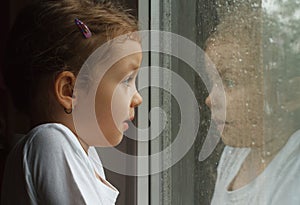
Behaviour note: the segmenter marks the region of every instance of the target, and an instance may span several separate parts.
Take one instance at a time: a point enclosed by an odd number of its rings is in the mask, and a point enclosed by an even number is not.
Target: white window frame
[[[145,170],[145,166],[149,171],[149,176],[143,176],[137,177],[137,205],[143,205],[160,204],[161,187],[159,178],[161,174],[150,175],[151,171],[151,167],[158,167],[152,163],[149,157],[147,161],[143,160],[137,160],[137,171],[141,170]],[[140,24],[140,30],[159,30],[160,26],[160,0],[138,0],[138,17]],[[148,91],[144,92],[143,99],[143,107],[138,107],[138,127],[148,127],[148,122],[150,118],[150,120],[152,125],[160,122],[159,116],[149,116],[149,108],[153,105],[159,105],[159,92],[153,92],[150,87]],[[137,152],[138,156],[142,155],[144,156],[149,155],[158,151],[159,147],[159,142],[151,142],[149,139],[148,143],[142,142],[143,143],[137,142]],[[144,76],[138,78],[137,83],[138,87],[146,82],[150,85],[150,80],[155,82],[156,86],[159,82],[161,77],[157,72],[152,71],[148,68],[148,79]],[[158,55],[154,56],[150,52],[146,53],[143,53],[143,62],[144,66],[158,65],[159,59]],[[152,138],[151,133],[156,133],[151,131],[152,127],[159,127],[159,125],[155,126],[151,126],[149,136],[151,140]],[[151,39],[148,46],[151,47]],[[143,136],[138,136],[137,135],[138,139]]]

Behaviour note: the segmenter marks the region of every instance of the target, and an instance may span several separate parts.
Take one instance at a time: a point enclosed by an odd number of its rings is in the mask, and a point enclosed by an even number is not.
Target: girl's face
[[[123,132],[128,129],[128,121],[133,120],[135,114],[133,109],[138,106],[142,103],[142,98],[137,91],[135,83],[136,77],[137,76],[142,59],[142,53],[136,53],[131,55],[130,55],[123,58],[113,65],[105,74],[101,81],[96,94],[95,103],[95,107],[97,119],[100,128],[104,136],[111,146],[115,146],[121,141],[123,136]]]
[[[214,110],[214,113],[211,118],[221,132],[220,125],[225,124],[224,129],[221,135],[223,142],[228,145],[236,147],[243,147],[260,146],[264,143],[263,134],[263,105],[262,82],[262,74],[257,71],[254,67],[255,59],[251,59],[251,54],[239,45],[236,45],[232,43],[219,43],[219,44],[208,45],[206,52],[216,67],[223,82],[226,99],[225,107],[222,107],[217,98],[215,102],[211,101],[211,96],[216,92],[216,88],[212,89],[210,94],[206,100],[206,104],[211,108],[213,102]],[[226,109],[226,118],[225,122],[220,122],[220,109]],[[248,56],[243,54],[248,54]]]

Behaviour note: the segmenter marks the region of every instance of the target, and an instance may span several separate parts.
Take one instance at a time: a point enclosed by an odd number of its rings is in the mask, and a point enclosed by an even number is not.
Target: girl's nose
[[[132,98],[131,105],[129,106],[133,107],[137,107],[141,104],[143,100],[140,94],[138,93],[140,92],[136,92]]]
[[[210,95],[206,98],[205,103],[210,109],[212,104],[211,103]]]

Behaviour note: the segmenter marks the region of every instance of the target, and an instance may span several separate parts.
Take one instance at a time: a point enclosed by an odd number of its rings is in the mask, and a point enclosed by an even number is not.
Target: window
[[[137,147],[141,152],[149,154],[149,163],[140,162],[149,169],[149,174],[158,167],[166,164],[173,165],[159,173],[152,173],[149,178],[143,177],[138,177],[138,204],[173,204],[211,204],[217,180],[217,167],[222,163],[220,159],[223,152],[223,160],[222,168],[232,170],[234,166],[240,166],[248,170],[239,172],[238,167],[230,183],[224,190],[233,191],[254,183],[259,179],[263,182],[262,186],[270,186],[269,179],[271,175],[279,178],[278,166],[287,167],[291,165],[278,161],[293,154],[285,151],[297,135],[299,112],[299,53],[299,28],[298,23],[300,15],[299,0],[217,0],[208,1],[196,0],[188,1],[152,0],[139,2],[139,17],[143,29],[150,29],[170,32],[186,38],[205,51],[207,58],[199,52],[199,57],[196,61],[203,66],[203,62],[211,62],[210,66],[206,65],[206,71],[212,66],[217,70],[225,93],[226,101],[217,102],[218,94],[214,98],[215,79],[209,75],[199,75],[188,63],[174,55],[161,52],[152,52],[146,53],[146,61],[151,67],[148,74],[149,85],[158,84],[159,87],[150,86],[145,94],[147,106],[140,109],[139,115],[147,121],[149,114],[150,138],[149,143]],[[179,149],[171,149],[161,155],[160,161],[152,160],[153,155],[167,149],[175,141],[182,126],[187,124],[183,121],[183,108],[188,114],[188,124],[199,125],[193,144],[178,162],[176,158]],[[197,102],[197,110],[187,98],[183,107],[175,95],[182,87],[177,78],[176,74],[187,83]],[[241,147],[246,149],[247,153],[237,158],[239,162],[230,166],[224,162],[229,157],[224,155],[223,150],[226,145],[233,147]],[[149,41],[150,47],[157,43],[163,48],[170,46],[175,52],[180,53],[185,47],[178,47],[172,40],[151,36]],[[218,141],[218,137],[209,144],[213,152],[202,158],[198,156],[205,145],[208,134],[218,135],[222,131],[222,140]],[[264,202],[271,205],[267,191],[272,194],[272,189],[267,187],[260,194],[265,197]],[[296,180],[296,176],[287,171],[284,180]],[[226,110],[226,117],[221,123],[217,113]],[[296,191],[291,193],[293,200],[298,200],[295,193],[300,193],[299,187]],[[198,51],[192,49],[184,52],[190,52],[191,57]],[[162,127],[163,131],[157,136],[157,129]],[[198,110],[200,116],[199,120],[194,118]],[[215,115],[210,111],[209,106],[215,109]],[[153,112],[158,107],[164,112]],[[278,200],[285,200],[279,193]],[[300,146],[295,145],[292,149],[297,150]],[[206,100],[210,92],[211,101]],[[252,189],[251,194],[260,189]],[[284,185],[280,190],[285,191]],[[210,128],[215,131],[209,133]]]

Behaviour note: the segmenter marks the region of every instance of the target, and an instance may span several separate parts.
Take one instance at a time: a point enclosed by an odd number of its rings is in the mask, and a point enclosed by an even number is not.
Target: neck
[[[63,123],[61,124],[63,124],[69,128],[74,134],[78,140],[81,146],[87,155],[88,153],[89,145],[83,140],[79,137],[81,136],[78,136],[73,122],[73,119],[69,119],[71,120],[66,121]]]
[[[291,135],[293,134],[294,130],[290,129],[289,130],[285,129],[273,129],[273,130],[266,133],[264,134],[271,137],[266,139],[264,143],[262,143],[262,145],[258,147],[253,147],[251,148],[253,156],[257,155],[256,156],[255,158],[256,158],[261,161],[260,162],[266,166],[268,165],[280,150],[284,147],[288,140]]]
[[[64,125],[70,129],[76,137],[78,140],[81,146],[84,150],[87,155],[88,153],[89,145],[86,143],[77,135],[75,127],[73,121],[72,115],[61,112],[61,113],[54,115],[50,118],[51,117],[45,118],[38,118],[36,117],[31,119],[31,126],[32,128],[36,126],[37,125],[45,123],[51,123],[51,122],[55,123],[59,123]],[[57,120],[54,120],[55,119]]]
[[[88,155],[88,153],[89,145],[87,144],[80,138],[75,134],[80,144],[84,150],[87,155]]]
[[[264,134],[271,137],[265,139],[261,146],[251,147],[251,150],[249,154],[246,158],[241,167],[237,175],[230,185],[229,189],[233,190],[237,189],[247,184],[253,180],[264,171],[277,154],[287,142],[289,138],[295,130],[291,129],[287,130],[288,129],[277,129],[273,129],[271,135],[271,132]],[[272,140],[266,140],[270,138]]]

